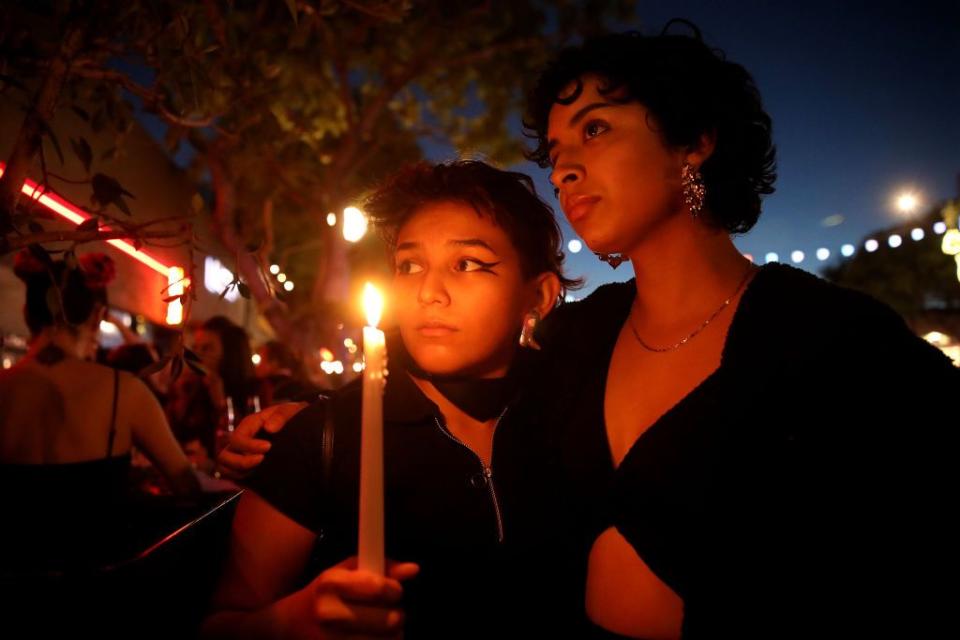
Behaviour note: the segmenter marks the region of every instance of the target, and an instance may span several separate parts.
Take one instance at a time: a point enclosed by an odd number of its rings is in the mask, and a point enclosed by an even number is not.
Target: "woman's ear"
[[[535,303],[533,309],[537,311],[541,318],[545,318],[555,307],[562,288],[559,278],[554,272],[545,272],[536,277]]]
[[[701,167],[706,160],[710,158],[714,152],[716,147],[716,133],[712,131],[701,135],[697,144],[690,147],[685,156],[685,161],[697,169]]]

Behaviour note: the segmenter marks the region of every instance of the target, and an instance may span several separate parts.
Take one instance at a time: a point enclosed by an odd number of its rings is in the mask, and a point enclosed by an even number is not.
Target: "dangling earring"
[[[530,348],[536,350],[540,350],[540,345],[534,340],[534,332],[541,318],[539,311],[533,310],[525,315],[519,340],[520,347]]]
[[[688,207],[693,218],[699,218],[703,206],[705,195],[705,187],[702,175],[698,170],[688,163],[683,164],[681,178],[684,202]]]
[[[629,259],[620,254],[607,254],[597,253],[595,255],[602,261],[609,264],[611,268],[616,269],[620,264]]]

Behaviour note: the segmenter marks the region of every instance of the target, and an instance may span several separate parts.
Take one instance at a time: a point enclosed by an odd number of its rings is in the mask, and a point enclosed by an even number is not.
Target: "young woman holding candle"
[[[729,236],[749,230],[759,218],[761,196],[772,192],[774,157],[769,120],[749,73],[709,48],[695,35],[609,35],[562,53],[542,77],[531,101],[528,128],[540,145],[533,157],[550,168],[565,215],[590,248],[613,266],[629,258],[636,277],[632,282],[602,287],[582,303],[562,307],[544,324],[542,336],[551,390],[549,440],[541,444],[558,463],[552,491],[567,496],[562,521],[577,528],[588,567],[585,602],[595,635],[656,638],[864,636],[895,629],[915,637],[947,611],[933,587],[947,552],[948,528],[941,522],[947,501],[949,399],[960,375],[940,353],[913,335],[897,315],[877,302],[783,265],[752,266],[735,248]]]
[[[523,477],[536,462],[538,443],[528,440],[539,417],[524,394],[535,353],[519,353],[518,338],[555,307],[564,287],[577,284],[563,277],[560,234],[550,208],[537,197],[529,177],[471,160],[433,166],[421,163],[401,171],[372,197],[364,208],[388,238],[396,270],[387,302],[400,332],[388,332],[389,375],[383,400],[387,557],[417,563],[389,564],[386,578],[354,569],[357,537],[361,386],[354,384],[298,413],[272,443],[270,454],[247,481],[248,489],[237,508],[227,566],[204,631],[208,636],[333,637],[406,631],[406,637],[487,637],[503,634],[511,606],[529,607],[516,590],[527,585],[508,571],[521,568],[541,576],[534,559],[508,558],[543,518],[542,486]],[[551,591],[543,593],[572,612],[578,610],[579,595]],[[519,618],[511,625],[545,630],[563,617],[550,621]],[[542,545],[562,544],[558,535]],[[517,547],[503,544],[516,538]]]

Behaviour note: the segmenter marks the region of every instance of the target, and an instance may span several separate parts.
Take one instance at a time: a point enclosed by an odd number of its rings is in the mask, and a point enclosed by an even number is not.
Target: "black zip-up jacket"
[[[405,638],[442,638],[552,637],[582,622],[583,558],[569,551],[558,507],[562,499],[543,463],[543,430],[529,376],[537,377],[534,354],[524,354],[517,395],[496,427],[491,468],[485,468],[479,457],[447,431],[440,413],[408,376],[397,336],[388,336],[391,369],[384,396],[385,516],[386,557],[420,564],[420,574],[404,586]],[[361,385],[357,380],[330,398],[317,401],[294,417],[273,439],[273,446],[246,485],[279,511],[320,535],[312,561],[301,579],[305,585],[323,569],[357,552]],[[324,433],[326,413],[333,409],[332,433]],[[330,448],[325,466],[324,446]]]

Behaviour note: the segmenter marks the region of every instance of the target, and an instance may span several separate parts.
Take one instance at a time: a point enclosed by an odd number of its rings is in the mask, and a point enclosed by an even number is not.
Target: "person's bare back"
[[[74,357],[65,357],[49,365],[29,356],[11,369],[0,373],[0,464],[59,464],[92,461],[126,455],[135,443],[169,480],[175,492],[187,493],[199,490],[198,482],[185,456],[173,436],[159,403],[144,383],[129,374]],[[116,427],[111,441],[111,425]]]
[[[74,358],[67,358],[49,366],[28,359],[0,375],[0,461],[11,463],[30,464],[83,462],[126,453],[131,447],[130,407],[125,406],[123,391],[130,391],[135,381],[124,374],[118,381],[116,435],[108,453],[114,394],[114,372],[106,367]]]

